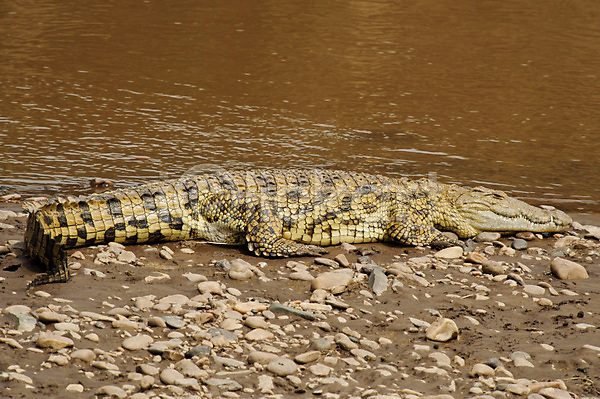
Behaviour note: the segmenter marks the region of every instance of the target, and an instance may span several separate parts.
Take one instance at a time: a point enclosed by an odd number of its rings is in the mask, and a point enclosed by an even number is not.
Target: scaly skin
[[[572,220],[561,211],[541,209],[509,197],[505,193],[480,187],[471,189],[437,183],[426,179],[415,181],[351,172],[319,170],[253,170],[225,172],[165,181],[83,197],[71,201],[53,202],[34,211],[29,216],[25,239],[28,254],[45,268],[45,273],[34,280],[31,285],[68,281],[69,273],[65,249],[111,242],[134,244],[195,239],[216,243],[245,244],[257,255],[277,257],[315,255],[327,252],[321,247],[338,244],[391,241],[406,245],[457,244],[439,231],[449,229],[465,239],[484,231],[517,231],[554,232],[567,230]]]

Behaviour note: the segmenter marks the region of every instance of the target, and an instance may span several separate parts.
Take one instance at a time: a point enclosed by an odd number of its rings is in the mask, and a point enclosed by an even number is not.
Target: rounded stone
[[[38,314],[38,316],[39,321],[40,321],[47,324],[49,323],[64,322],[69,318],[67,315],[56,313],[58,312],[50,311],[44,311]]]
[[[117,260],[121,262],[128,263],[135,263],[136,261],[136,255],[131,251],[124,250],[117,256]]]
[[[499,262],[490,260],[486,260],[482,265],[482,272],[485,274],[490,274],[494,276],[500,275],[505,273],[505,267]]]
[[[557,277],[562,280],[571,279],[585,279],[590,278],[585,268],[581,265],[575,262],[560,258],[557,257],[552,261],[551,266],[551,272]]]
[[[313,375],[321,377],[325,377],[329,375],[332,371],[333,370],[331,367],[318,363],[319,364],[312,365],[308,367],[309,370]]]
[[[516,250],[523,250],[527,249],[528,245],[526,240],[519,238],[515,238],[517,239],[514,239],[511,245],[512,248]]]
[[[493,368],[486,364],[480,363],[474,364],[469,374],[469,376],[473,377],[477,377],[481,376],[486,377],[493,376],[495,372]]]
[[[350,339],[347,335],[342,333],[339,333],[334,336],[334,342],[341,348],[349,351],[358,348],[358,344],[357,344]]]
[[[95,393],[98,396],[104,396],[120,398],[125,398],[127,397],[127,393],[121,388],[113,385],[107,385],[99,388]]]
[[[249,316],[244,320],[244,325],[250,328],[261,328],[265,329],[269,328],[269,324],[265,319],[264,317],[260,316]]]
[[[542,287],[537,285],[533,285],[525,284],[523,287],[524,292],[528,293],[527,294],[540,296],[545,294],[545,289]]]
[[[80,350],[76,350],[71,353],[71,358],[74,359],[79,359],[89,363],[89,362],[93,361],[96,357],[96,355],[93,350],[89,349],[78,349]]]
[[[278,376],[285,376],[293,374],[297,371],[297,367],[295,363],[290,359],[282,357],[278,357],[269,362],[267,366],[267,370]]]
[[[64,337],[55,333],[43,332],[39,334],[38,339],[36,343],[40,348],[50,348],[56,350],[61,349],[67,347],[73,346],[74,342],[70,338]]]
[[[165,384],[171,385],[176,383],[176,381],[184,378],[184,376],[178,371],[174,369],[169,368],[165,368],[160,374],[160,380]]]
[[[268,364],[272,361],[279,357],[276,354],[268,352],[258,351],[253,351],[249,353],[248,358],[248,363],[251,364],[258,363],[263,365]]]
[[[126,349],[131,351],[140,350],[146,348],[154,342],[153,338],[147,335],[143,334],[139,334],[130,338],[126,338],[122,343],[121,346]]]
[[[488,259],[483,255],[477,252],[468,252],[466,255],[466,261],[469,262],[477,264],[484,264]]]
[[[348,273],[336,272],[325,272],[316,277],[314,280],[312,280],[311,286],[313,290],[322,289],[330,292],[334,294],[338,294],[344,292],[349,284],[352,280],[352,276]]]
[[[440,259],[456,259],[460,258],[463,254],[463,248],[459,246],[454,246],[452,247],[446,248],[439,251],[434,254],[434,257]]]
[[[219,295],[223,295],[223,292],[220,283],[215,281],[206,281],[204,282],[200,282],[197,287],[200,293],[204,294],[206,293]]]
[[[446,318],[439,318],[429,326],[426,331],[426,337],[431,340],[441,342],[446,342],[457,337],[459,332],[457,325],[454,321]]]
[[[65,389],[70,392],[82,393],[84,390],[84,389],[83,385],[79,384],[69,384]]]
[[[247,262],[240,259],[236,259],[231,262],[230,267],[228,274],[231,279],[238,280],[246,280],[250,279],[254,277],[254,273],[251,268],[251,265]]]
[[[207,377],[207,372],[203,370],[199,367],[190,359],[183,359],[175,364],[175,369],[180,372],[187,377],[198,378]]]
[[[313,350],[315,351],[304,352],[306,353],[299,354],[295,356],[294,361],[300,364],[304,364],[312,362],[318,360],[321,355],[321,352],[317,350]]]
[[[496,232],[481,232],[475,237],[475,241],[480,242],[492,242],[500,239],[501,238],[501,234]]]
[[[161,371],[156,367],[152,365],[148,364],[141,364],[136,367],[136,371],[142,374],[147,375],[152,375],[150,376],[156,375]]]
[[[275,337],[273,333],[267,330],[260,328],[256,328],[256,329],[249,331],[251,332],[246,333],[245,337],[247,340],[254,341],[260,341],[269,339],[273,339]]]

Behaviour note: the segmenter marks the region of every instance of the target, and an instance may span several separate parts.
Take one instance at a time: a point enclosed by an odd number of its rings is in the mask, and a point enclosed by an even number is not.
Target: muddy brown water
[[[94,177],[110,178],[122,186],[220,168],[277,167],[323,167],[419,177],[436,175],[441,181],[495,187],[531,201],[550,203],[574,212],[600,214],[600,3],[594,0],[568,1],[471,0],[282,2],[125,0],[81,2],[72,0],[27,2],[19,0],[0,4],[0,193],[48,194],[89,192],[88,180]]]

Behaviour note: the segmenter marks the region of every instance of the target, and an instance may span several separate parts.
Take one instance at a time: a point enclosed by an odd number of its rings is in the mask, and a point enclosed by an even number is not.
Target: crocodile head
[[[545,209],[530,205],[520,200],[510,197],[502,191],[494,190],[483,187],[477,187],[472,189],[455,186],[449,186],[448,195],[462,222],[455,231],[462,237],[472,236],[482,231],[510,232],[515,231],[546,232],[558,232],[566,230],[570,227],[572,220],[566,213],[555,209]]]

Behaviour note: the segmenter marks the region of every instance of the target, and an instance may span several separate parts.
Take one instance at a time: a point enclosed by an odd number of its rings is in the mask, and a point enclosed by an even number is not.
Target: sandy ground
[[[26,285],[39,271],[20,250],[26,219],[23,215],[2,221],[15,227],[0,229],[0,245],[11,244],[12,252],[0,256],[0,311],[12,305],[26,305],[36,314],[47,308],[56,311],[78,326],[79,331],[65,333],[75,344],[59,350],[38,347],[39,333],[56,330],[54,323],[38,323],[32,331],[19,331],[19,322],[4,311],[0,318],[0,397],[92,397],[103,386],[114,385],[131,397],[260,397],[374,397],[381,395],[416,397],[430,395],[516,397],[520,386],[528,389],[521,397],[567,386],[555,395],[570,393],[571,397],[600,397],[600,274],[599,247],[597,239],[582,239],[570,246],[568,258],[586,267],[589,279],[560,281],[549,272],[557,236],[529,241],[527,251],[501,250],[497,244],[476,243],[476,251],[495,261],[504,262],[510,277],[482,275],[480,265],[466,262],[464,258],[437,261],[430,256],[436,252],[428,248],[410,248],[384,244],[357,244],[379,266],[386,268],[393,262],[403,262],[428,282],[427,287],[406,279],[392,289],[393,276],[389,276],[390,287],[381,295],[371,297],[366,275],[356,271],[352,284],[334,298],[348,305],[349,309],[316,310],[317,321],[264,313],[275,336],[264,341],[252,341],[245,336],[252,329],[241,325],[232,330],[241,339],[226,345],[215,344],[202,333],[211,327],[220,327],[226,318],[243,319],[249,316],[230,311],[235,304],[259,299],[267,304],[277,302],[297,307],[311,298],[311,282],[290,279],[289,259],[267,259],[254,257],[243,248],[188,242],[130,246],[141,266],[114,263],[102,264],[93,263],[99,248],[80,248],[85,259],[69,259],[81,264],[68,283],[47,285],[27,291]],[[161,370],[172,367],[190,347],[204,343],[212,347],[212,355],[241,360],[244,365],[224,366],[209,356],[192,358],[208,377],[229,378],[242,385],[233,391],[205,383],[207,378],[198,378],[199,387],[163,383],[157,374],[149,387],[140,388],[138,364],[149,363]],[[308,351],[311,339],[334,337],[344,330],[360,337],[360,346],[376,356],[364,360],[335,344],[312,363],[299,365],[292,377],[277,376],[260,364],[247,364],[251,351],[271,352],[291,358]],[[228,291],[223,296],[215,295],[203,306],[184,303],[183,307],[135,309],[133,298],[152,295],[155,303],[168,295],[181,294],[194,299],[199,293],[196,283],[183,276],[187,273],[202,274],[210,281],[219,281]],[[157,341],[181,338],[182,344],[161,357],[144,350],[123,350],[123,339],[142,333]],[[427,340],[424,327],[415,326],[414,318],[431,324],[440,315],[454,321],[459,329],[459,337],[444,343]],[[259,268],[265,275],[241,281],[229,278],[226,270],[214,267],[214,260],[240,258]],[[140,331],[112,327],[110,321],[98,322],[77,314],[85,310],[106,315],[116,307],[132,311],[123,317],[141,324]],[[183,329],[149,326],[149,317],[174,314],[183,317],[187,323]],[[103,370],[90,362],[70,357],[75,350],[85,348],[95,350],[96,359],[115,364],[116,370]],[[470,376],[474,365],[495,358],[504,365],[489,376]],[[332,268],[314,264],[312,258],[298,258],[314,277]],[[214,319],[204,323],[185,318],[187,313],[200,309],[212,314]],[[153,248],[169,247],[174,251],[173,260],[163,260]],[[520,351],[529,354],[528,364],[517,364],[511,356]],[[0,209],[22,212],[20,203],[3,202]],[[317,363],[331,368],[323,376],[309,367]],[[544,293],[527,293],[526,286],[545,286]],[[344,252],[341,247],[331,247],[327,259]],[[451,363],[439,362],[433,353],[444,353]],[[351,263],[356,263],[361,254],[344,253]],[[52,355],[62,355],[63,366],[52,361]],[[547,382],[546,391],[532,385],[538,382]],[[90,332],[98,335],[98,342],[85,338]],[[147,276],[165,276],[147,283]],[[426,263],[409,262],[427,256]],[[499,240],[510,246],[510,236]],[[183,253],[181,248],[191,248],[194,253]],[[27,377],[24,381],[14,377],[15,373]],[[87,268],[101,273],[84,274]],[[316,321],[327,322],[328,330]]]

